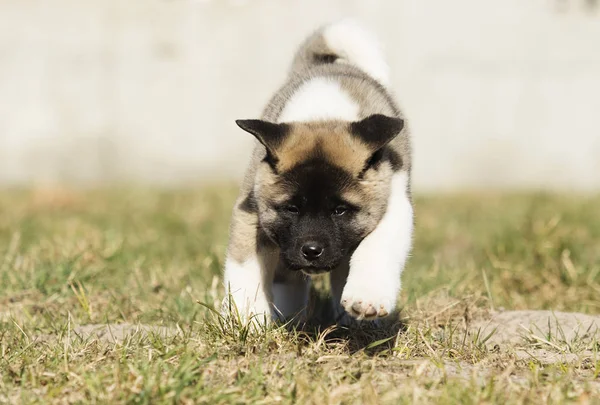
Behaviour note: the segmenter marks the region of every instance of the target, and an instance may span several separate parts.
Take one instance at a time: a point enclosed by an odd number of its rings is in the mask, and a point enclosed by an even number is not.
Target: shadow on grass
[[[320,339],[326,344],[345,344],[350,355],[362,351],[366,354],[371,356],[385,354],[394,348],[397,335],[406,329],[405,325],[400,321],[398,316],[390,316],[390,320],[376,324],[372,322],[357,322],[348,326],[336,325],[331,325],[328,327],[312,322],[308,322],[302,325],[290,327],[300,336],[300,340],[308,344],[313,343]]]
[[[333,301],[329,295],[313,290],[311,295],[308,313],[308,321],[300,325],[289,323],[288,329],[298,332],[301,336],[308,343],[321,339],[326,343],[344,343],[351,354],[363,351],[369,355],[375,355],[382,354],[393,349],[397,335],[406,329],[406,325],[402,323],[399,311],[394,312],[387,317],[377,321],[357,321],[346,315],[341,318],[335,314],[339,312],[335,310]]]

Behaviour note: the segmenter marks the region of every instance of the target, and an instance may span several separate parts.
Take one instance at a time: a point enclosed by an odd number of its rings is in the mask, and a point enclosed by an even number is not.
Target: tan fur
[[[278,159],[277,168],[279,172],[284,172],[313,156],[317,155],[332,164],[337,166],[354,175],[358,175],[372,152],[360,139],[349,132],[348,122],[325,121],[321,122],[301,123],[292,123],[290,132],[285,141],[276,153]]]
[[[235,216],[230,228],[230,239],[228,249],[228,255],[240,263],[245,262],[250,252],[257,252],[257,244],[256,233],[258,225],[258,219],[256,214],[245,212],[236,207],[235,212]]]

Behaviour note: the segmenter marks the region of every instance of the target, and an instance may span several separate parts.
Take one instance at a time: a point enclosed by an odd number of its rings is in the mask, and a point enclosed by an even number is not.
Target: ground
[[[222,297],[219,275],[225,251],[228,220],[235,193],[234,187],[215,187],[189,191],[116,190],[72,191],[62,189],[2,191],[0,200],[0,403],[318,403],[527,403],[600,402],[600,197],[535,194],[506,195],[477,193],[440,196],[416,196],[416,247],[404,275],[399,317],[376,331],[368,327],[347,329],[305,327],[296,331],[279,325],[262,330],[225,322],[211,310]],[[324,296],[326,283],[318,279],[317,302]]]

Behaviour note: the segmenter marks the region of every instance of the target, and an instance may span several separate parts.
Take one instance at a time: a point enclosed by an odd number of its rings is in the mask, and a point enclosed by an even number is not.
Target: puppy
[[[310,36],[298,50],[286,83],[274,95],[259,119],[238,120],[236,125],[256,138],[256,146],[233,211],[224,275],[224,280],[229,299],[224,306],[236,309],[244,319],[288,319],[305,315],[311,275],[329,272],[332,293],[340,315],[361,320],[372,320],[386,316],[394,310],[401,285],[400,277],[411,248],[413,228],[413,212],[410,189],[411,153],[409,134],[404,118],[389,92],[389,70],[378,43],[371,34],[352,21],[346,20],[323,27]]]

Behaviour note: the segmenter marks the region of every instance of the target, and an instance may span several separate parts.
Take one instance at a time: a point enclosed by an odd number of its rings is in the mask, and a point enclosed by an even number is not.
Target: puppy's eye
[[[299,214],[299,209],[297,206],[293,205],[289,205],[285,207],[285,210],[290,213],[295,215]]]
[[[341,216],[345,214],[348,210],[349,209],[345,206],[340,206],[342,205],[338,206],[333,210],[333,215],[336,216]]]

